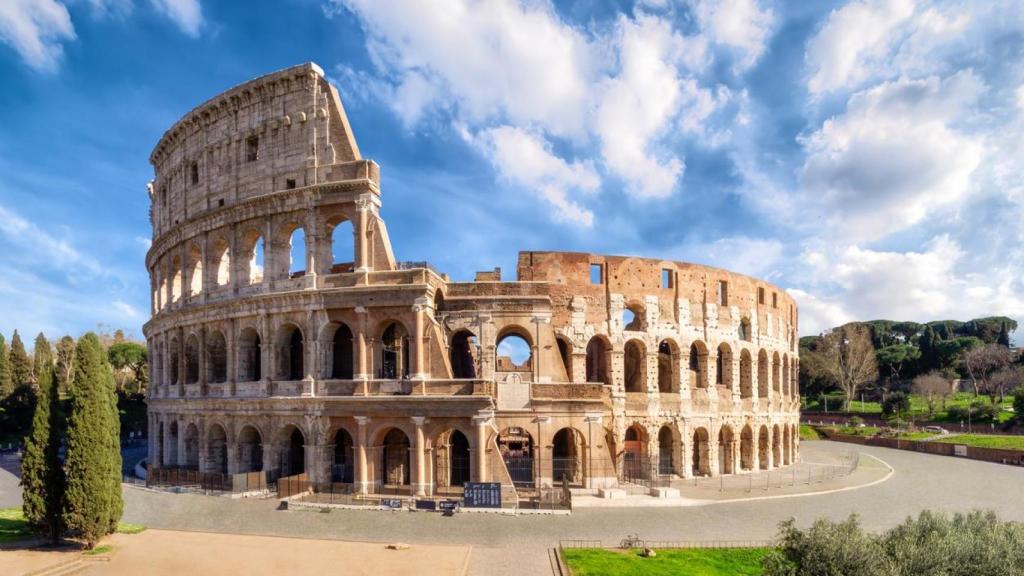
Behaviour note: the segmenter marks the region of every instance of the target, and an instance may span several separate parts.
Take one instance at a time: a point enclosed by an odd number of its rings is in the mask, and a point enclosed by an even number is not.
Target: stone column
[[[372,268],[368,260],[367,231],[369,220],[369,214],[371,207],[371,201],[368,197],[361,197],[356,200],[357,216],[353,232],[355,236],[356,259],[354,272],[369,272]]]
[[[476,427],[476,444],[474,458],[476,477],[476,482],[484,482],[488,480],[487,471],[487,428],[491,419],[491,414],[480,414],[472,418]]]
[[[205,325],[200,325],[198,343],[199,350],[197,351],[199,363],[199,377],[198,379],[201,398],[207,395],[208,371],[208,357],[206,343],[206,329]]]
[[[680,470],[681,474],[684,479],[689,479],[693,477],[693,468],[692,464],[693,458],[693,452],[696,448],[694,445],[694,440],[690,432],[691,432],[685,420],[682,424],[680,432],[681,436],[681,455],[682,461],[680,465]]]
[[[358,426],[356,442],[356,460],[354,473],[355,487],[360,494],[367,494],[369,490],[369,482],[367,464],[367,456],[366,452],[367,444],[367,425],[370,418],[363,416],[356,416],[355,419]]]
[[[425,371],[427,350],[424,340],[425,323],[424,312],[427,303],[425,298],[417,298],[412,308],[414,316],[414,328],[415,334],[412,335],[413,361],[411,379],[416,380],[425,380],[428,376]]]
[[[187,425],[184,421],[178,419],[177,450],[177,460],[176,465],[180,467],[187,465],[187,461],[185,451],[185,432]]]
[[[356,380],[367,380],[371,378],[372,368],[368,366],[367,343],[366,333],[367,329],[367,311],[365,307],[361,306],[356,306],[355,311],[358,316],[358,324],[354,341],[355,350],[354,351],[355,367],[353,378]]]
[[[415,496],[422,497],[426,495],[425,443],[423,428],[426,418],[421,416],[415,416],[410,419],[415,426],[414,471],[415,473],[414,484]]]
[[[708,453],[708,469],[710,477],[717,477],[720,473],[720,461],[718,435],[714,433],[715,427],[713,426],[709,426]],[[728,450],[728,444],[724,447]],[[728,458],[728,451],[726,456]]]
[[[751,470],[757,472],[760,468],[760,434],[759,427],[755,426],[752,426],[752,442],[751,450],[752,454],[751,463]]]

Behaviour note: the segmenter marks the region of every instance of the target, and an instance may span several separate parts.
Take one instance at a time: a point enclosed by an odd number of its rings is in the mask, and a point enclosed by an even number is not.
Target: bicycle
[[[644,548],[644,541],[639,538],[638,534],[630,534],[620,542],[620,548],[624,549],[637,548]]]

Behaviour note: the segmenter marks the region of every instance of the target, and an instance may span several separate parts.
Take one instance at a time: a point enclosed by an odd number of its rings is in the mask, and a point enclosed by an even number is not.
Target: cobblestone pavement
[[[982,508],[996,510],[1004,519],[1024,521],[1024,468],[863,445],[857,449],[880,458],[896,469],[891,479],[868,487],[842,492],[781,499],[718,503],[695,507],[663,508],[582,509],[569,516],[506,516],[483,514],[463,514],[448,518],[429,513],[353,511],[313,512],[276,510],[276,500],[243,500],[183,494],[170,494],[125,488],[125,520],[157,528],[378,541],[473,545],[470,574],[545,574],[549,567],[546,549],[561,539],[598,539],[611,545],[632,531],[649,540],[759,540],[772,538],[779,522],[792,516],[803,526],[822,516],[839,519],[858,512],[865,527],[872,530],[885,529],[924,509],[955,511]],[[851,449],[849,444],[817,442],[813,449],[839,452]]]

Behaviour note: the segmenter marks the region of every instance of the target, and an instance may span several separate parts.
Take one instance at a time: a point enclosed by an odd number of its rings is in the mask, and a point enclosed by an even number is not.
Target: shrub
[[[842,523],[819,519],[806,531],[797,530],[792,519],[781,524],[777,540],[777,549],[764,558],[763,564],[765,576],[808,576],[822,574],[889,576],[943,574],[951,576],[983,574],[1014,575],[1024,572],[1024,524],[1000,521],[993,512],[974,511],[950,517],[943,513],[924,511],[916,518],[907,518],[903,524],[877,536],[865,533],[858,524],[856,514]]]
[[[889,394],[884,400],[882,404],[882,412],[884,416],[894,416],[898,414],[907,414],[910,410],[910,398],[905,393],[897,391]]]
[[[1013,400],[1013,408],[1017,422],[1024,424],[1024,387],[1020,387],[1014,391]]]
[[[968,406],[953,406],[949,408],[948,413],[951,419],[965,421],[969,419],[975,421],[990,421],[995,419],[998,414],[998,407],[987,402],[983,401],[977,401]]]
[[[857,428],[864,424],[864,419],[858,416],[854,416],[848,419],[848,425],[852,427]]]

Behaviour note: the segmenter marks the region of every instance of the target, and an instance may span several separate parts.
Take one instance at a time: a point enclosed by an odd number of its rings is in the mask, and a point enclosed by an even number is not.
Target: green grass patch
[[[32,536],[28,524],[24,518],[21,508],[14,508],[0,509],[0,542],[10,542],[28,538]]]
[[[137,534],[142,532],[146,530],[146,526],[138,524],[119,522],[117,529],[117,533],[126,534]]]
[[[1006,436],[974,434],[961,434],[945,438],[941,438],[934,441],[939,442],[957,444],[985,448],[993,448],[1017,450],[1024,450],[1024,436]]]
[[[910,415],[904,415],[904,419],[912,418],[916,421],[929,420],[939,422],[955,423],[960,421],[949,416],[948,409],[954,407],[965,407],[975,402],[991,402],[987,396],[978,396],[968,392],[959,392],[946,399],[944,405],[940,400],[934,403],[934,412],[929,413],[928,405],[924,398],[917,394],[910,394]],[[829,413],[845,413],[845,398],[841,393],[832,393],[804,398],[804,410],[810,412],[824,412],[826,407]],[[869,414],[881,414],[881,402],[871,401],[863,401],[857,400],[851,401],[850,412]],[[1014,414],[1010,409],[1012,405],[1012,397],[1008,397],[996,405],[1000,408],[995,420],[997,424],[1013,420]]]
[[[105,545],[99,545],[92,549],[83,552],[84,555],[93,556],[105,554],[111,552],[114,548],[110,545],[103,544]]]
[[[576,549],[562,549],[563,556],[575,576],[737,576],[750,576],[762,574],[762,558],[769,552],[769,548],[733,548],[729,549],[686,549],[658,550],[655,558],[643,558],[638,550]]]
[[[936,436],[936,434],[928,432],[918,431],[913,432],[904,432],[899,434],[899,439],[913,440],[917,441],[930,439]]]
[[[800,424],[799,436],[801,441],[818,440],[822,438],[821,434],[817,429],[810,425],[806,424]]]

